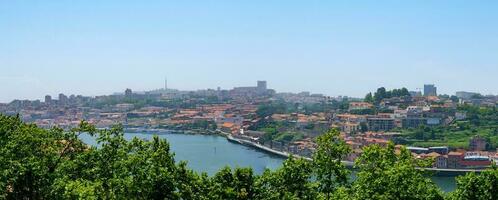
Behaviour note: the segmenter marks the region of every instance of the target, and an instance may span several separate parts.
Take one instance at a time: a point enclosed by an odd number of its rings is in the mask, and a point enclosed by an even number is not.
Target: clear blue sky
[[[93,95],[108,94],[128,88],[135,90],[147,90],[162,87],[165,75],[169,78],[169,87],[189,90],[193,89],[255,85],[256,80],[268,80],[268,86],[279,91],[308,91],[330,95],[360,96],[381,86],[392,88],[404,86],[411,90],[422,87],[424,83],[435,83],[442,93],[453,93],[458,90],[477,91],[486,94],[498,94],[498,1],[465,1],[449,0],[419,1],[283,1],[256,0],[244,1],[145,1],[64,1],[7,1],[0,1],[0,102],[7,102],[13,99],[40,99],[46,94],[55,95],[59,93]]]

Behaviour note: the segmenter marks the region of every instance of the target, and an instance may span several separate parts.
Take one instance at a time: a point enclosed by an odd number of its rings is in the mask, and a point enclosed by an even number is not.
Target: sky
[[[168,87],[184,90],[193,90],[219,87],[229,89],[235,86],[253,86],[259,80],[268,80],[268,87],[281,92],[309,91],[334,96],[343,95],[360,97],[383,86],[388,89],[405,87],[413,91],[427,83],[436,84],[440,93],[452,94],[456,91],[474,91],[486,94],[498,94],[498,1],[439,0],[435,1],[328,1],[258,0],[146,1],[106,0],[14,1],[0,0],[0,102],[8,102],[14,99],[41,99],[47,94],[54,96],[60,93],[94,96],[121,92],[128,88],[137,91],[163,88],[165,76],[168,80]]]

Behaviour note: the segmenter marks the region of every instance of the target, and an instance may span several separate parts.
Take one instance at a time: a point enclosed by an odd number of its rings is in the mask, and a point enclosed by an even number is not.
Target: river
[[[159,137],[167,139],[170,144],[171,149],[174,153],[177,161],[183,160],[188,162],[188,166],[192,169],[198,172],[205,172],[211,175],[215,174],[219,169],[225,166],[238,167],[252,167],[256,174],[261,174],[266,168],[273,169],[280,167],[284,159],[249,147],[229,142],[224,137],[213,135],[199,135],[177,134],[160,134]],[[443,191],[447,192],[455,189],[455,177],[439,177],[435,176],[431,178]],[[151,139],[154,135],[145,133],[125,133],[125,138],[128,139],[135,137],[146,139]],[[92,145],[96,145],[95,139],[86,134],[79,137],[86,143]]]

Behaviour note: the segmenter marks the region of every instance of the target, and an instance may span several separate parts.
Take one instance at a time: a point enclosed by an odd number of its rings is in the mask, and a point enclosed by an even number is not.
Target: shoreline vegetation
[[[356,177],[353,181],[348,178],[352,172],[341,161],[351,150],[340,137],[338,130],[330,130],[317,138],[317,147],[311,161],[302,158],[290,157],[276,170],[267,170],[260,175],[254,174],[252,168],[235,168],[225,167],[212,176],[203,173],[199,174],[188,168],[186,162],[176,162],[166,139],[155,136],[149,141],[139,139],[125,140],[123,126],[115,126],[109,129],[98,129],[84,121],[79,126],[68,131],[59,128],[43,129],[33,124],[26,124],[17,117],[0,115],[0,180],[0,198],[5,199],[175,199],[200,199],[259,199],[263,200],[296,199],[433,199],[465,200],[469,199],[498,199],[498,169],[494,168],[478,174],[472,172],[457,178],[457,187],[454,192],[444,193],[426,175],[430,172],[417,170],[416,167],[426,167],[431,163],[420,160],[415,160],[406,148],[397,151],[392,142],[385,147],[373,145],[363,148],[363,154],[355,161]],[[96,137],[100,148],[86,146],[78,137],[82,132]]]

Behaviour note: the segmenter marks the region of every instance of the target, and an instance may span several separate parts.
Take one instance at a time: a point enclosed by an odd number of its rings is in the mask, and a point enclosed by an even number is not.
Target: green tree
[[[301,199],[316,199],[318,196],[315,185],[310,181],[312,174],[312,167],[311,162],[303,159],[298,159],[291,157],[284,162],[282,167],[273,172],[266,170],[256,181],[257,194],[255,199],[271,200],[290,199],[300,200]]]
[[[337,187],[346,185],[348,181],[349,170],[346,169],[345,165],[341,162],[347,155],[350,151],[349,145],[348,147],[345,142],[339,138],[339,131],[336,129],[331,129],[326,133],[318,137],[316,141],[317,143],[317,148],[313,156],[314,171],[315,171],[317,182],[318,180],[319,191],[325,194],[325,198],[328,200],[335,191]]]
[[[237,168],[233,170],[229,167],[225,167],[218,172],[211,180],[212,184],[211,188],[209,190],[209,199],[253,199],[254,193],[254,178],[253,173],[251,168]]]
[[[348,170],[339,162],[350,150],[340,138],[338,130],[332,130],[317,138],[317,146],[313,161],[291,157],[283,163],[282,167],[274,171],[267,170],[260,176],[254,175],[251,168],[222,168],[216,175],[209,177],[204,173],[200,175],[187,168],[186,162],[176,163],[167,141],[156,136],[148,141],[139,139],[125,140],[122,126],[116,126],[102,131],[83,121],[79,127],[66,131],[58,128],[42,129],[30,124],[23,123],[19,118],[0,115],[0,199],[167,199],[190,199],[195,200],[220,199],[261,199],[265,200],[300,199],[442,199],[442,193],[428,177],[427,173],[416,168],[430,166],[432,160],[416,160],[412,158],[410,152],[404,148],[396,150],[393,143],[389,143],[386,148],[375,145],[364,148],[363,153],[354,165],[358,170],[357,179],[347,185]],[[498,199],[498,168],[479,173],[470,173],[457,179],[457,189],[449,195],[447,199]],[[493,123],[495,109],[476,109],[477,114]],[[88,146],[79,139],[80,134],[88,134],[97,138],[97,146]]]
[[[63,196],[76,193],[81,190],[86,190],[90,187],[97,196],[107,199],[123,199],[132,196],[139,196],[148,199],[178,199],[177,188],[175,177],[177,171],[172,153],[170,153],[169,145],[166,140],[160,139],[155,135],[151,141],[146,141],[136,138],[129,141],[125,140],[123,136],[123,131],[121,126],[116,126],[111,129],[98,131],[97,141],[100,148],[92,147],[82,152],[73,160],[68,160],[58,169],[59,173],[54,188],[55,194],[59,196]],[[70,188],[65,187],[68,183],[77,186],[83,186]]]
[[[377,89],[377,92],[374,93],[374,98],[375,102],[379,103],[382,99],[387,98],[388,98],[387,95],[386,89],[383,87]]]
[[[208,194],[209,188],[211,184],[208,176],[206,173],[202,173],[200,176],[192,170],[187,168],[187,163],[183,161],[177,165],[177,170],[175,179],[180,199],[199,200],[208,200],[209,195]]]
[[[364,101],[366,102],[373,103],[374,101],[374,99],[371,92],[370,92],[365,96]]]
[[[396,97],[401,97],[410,96],[410,95],[409,91],[405,88],[397,89],[395,89],[388,91],[383,87],[381,87],[377,89],[373,96],[373,100],[372,102],[376,103],[380,103],[383,99],[387,98]],[[367,97],[371,96],[371,93],[368,93],[365,99],[367,99]],[[369,102],[371,101],[366,101]]]
[[[396,154],[395,148],[393,143],[389,143],[386,149],[377,145],[373,145],[363,148],[363,154],[356,160],[355,165],[359,170],[357,174],[357,179],[353,184],[353,198],[357,199],[443,199],[442,193],[433,182],[422,173],[416,169],[416,163],[411,156],[410,152],[402,147],[400,154]]]
[[[21,121],[19,116],[11,117],[0,115],[0,198],[15,199],[45,199],[50,197],[52,183],[55,181],[57,170],[65,160],[73,159],[80,153],[84,151],[85,147],[77,138],[78,132],[88,128],[88,124],[82,123],[79,128],[68,131],[64,131],[58,128],[54,128],[49,130],[39,128],[32,124],[26,124]]]
[[[262,118],[273,115],[274,114],[281,114],[286,113],[288,109],[288,105],[284,102],[279,101],[275,102],[272,102],[268,104],[263,104],[259,106],[256,112],[257,116],[261,117]]]
[[[495,169],[485,171],[478,174],[473,172],[457,178],[457,187],[455,191],[450,194],[448,199],[457,200],[485,200],[498,199],[498,168],[493,168]]]

